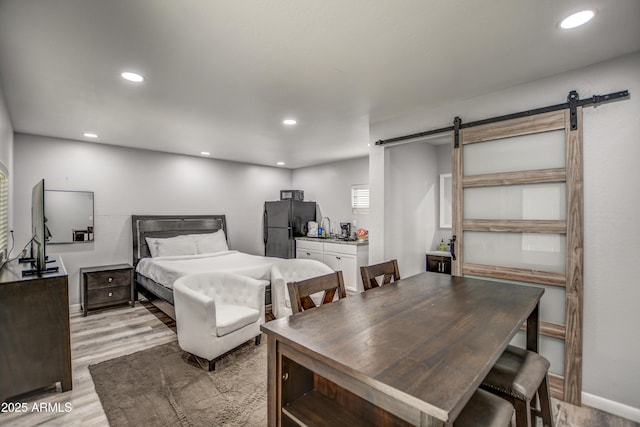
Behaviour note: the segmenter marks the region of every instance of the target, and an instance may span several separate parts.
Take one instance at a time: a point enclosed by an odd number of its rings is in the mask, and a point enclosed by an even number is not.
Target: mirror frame
[[[440,174],[440,195],[439,193],[440,203],[439,207],[440,211],[440,228],[452,228],[452,176],[451,172],[446,174]],[[446,191],[448,186],[448,192]]]

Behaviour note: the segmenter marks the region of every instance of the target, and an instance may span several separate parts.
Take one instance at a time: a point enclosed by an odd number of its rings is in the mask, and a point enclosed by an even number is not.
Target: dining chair
[[[477,389],[453,423],[453,427],[509,427],[513,418],[514,408],[508,401],[481,389]]]
[[[361,273],[363,285],[365,291],[384,285],[388,284],[394,281],[400,280],[400,275],[397,260],[395,259],[383,263],[367,266],[361,266]],[[382,283],[379,283],[377,278],[383,275]]]
[[[292,312],[295,314],[333,301],[337,294],[338,299],[346,298],[346,291],[344,283],[342,271],[338,271],[332,273],[299,281],[287,283],[290,299]],[[313,295],[321,293],[321,295]]]
[[[544,427],[553,427],[548,375],[550,363],[547,359],[535,352],[509,345],[502,354],[482,383],[482,388],[510,401],[515,408],[516,418],[516,427],[532,427],[532,421],[536,416],[541,417]],[[539,409],[532,407],[531,403],[537,393],[539,400]]]

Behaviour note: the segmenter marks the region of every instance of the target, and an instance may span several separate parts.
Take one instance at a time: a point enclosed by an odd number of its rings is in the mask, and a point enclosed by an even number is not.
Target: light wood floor
[[[108,426],[108,422],[93,383],[88,366],[107,360],[177,340],[176,333],[142,305],[138,303],[135,308],[128,307],[109,310],[83,317],[80,311],[74,312],[70,315],[73,390],[63,393],[57,392],[53,389],[20,397],[20,402],[28,402],[29,411],[25,414],[19,413],[0,413],[0,425],[23,426],[27,427],[43,425],[78,426]],[[30,412],[34,402],[59,403],[63,413],[49,412]],[[64,413],[65,403],[69,403],[73,406],[70,412]]]
[[[0,425],[21,426],[29,427],[42,425],[67,426],[108,426],[108,422],[94,388],[93,382],[88,369],[89,365],[177,340],[174,322],[149,304],[143,302],[144,306],[138,303],[135,308],[126,307],[109,310],[83,317],[80,311],[71,314],[70,324],[71,330],[73,390],[63,393],[51,389],[20,397],[19,401],[28,403],[29,413],[0,413]],[[554,408],[556,427],[640,427],[639,424],[586,407],[581,408],[554,401]],[[60,404],[61,412],[31,412],[34,403]],[[72,409],[69,413],[64,413],[65,403],[71,403]]]

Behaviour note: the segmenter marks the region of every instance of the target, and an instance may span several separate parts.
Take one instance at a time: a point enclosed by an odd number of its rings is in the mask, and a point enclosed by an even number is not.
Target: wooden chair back
[[[292,313],[298,313],[305,310],[317,307],[315,303],[309,296],[313,294],[324,291],[320,305],[332,302],[337,292],[339,299],[346,298],[346,291],[343,278],[342,271],[336,272],[300,281],[287,283],[291,303]]]
[[[367,266],[361,266],[361,273],[364,289],[365,291],[384,285],[388,284],[394,281],[400,280],[400,275],[397,260],[395,259],[383,263]],[[377,277],[383,276],[382,283],[378,283]]]

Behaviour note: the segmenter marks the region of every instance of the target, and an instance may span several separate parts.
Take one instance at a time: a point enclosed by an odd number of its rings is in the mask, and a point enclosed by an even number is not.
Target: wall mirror
[[[452,228],[452,174],[440,174],[440,228]]]
[[[94,193],[86,191],[75,191],[45,190],[45,220],[47,244],[92,242],[94,239]]]

